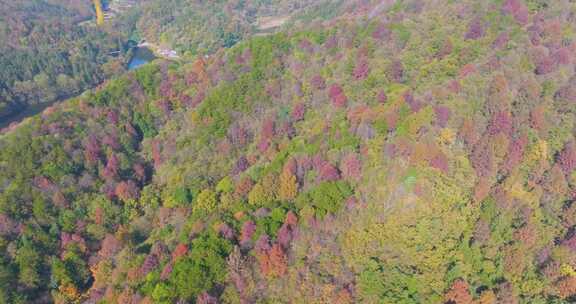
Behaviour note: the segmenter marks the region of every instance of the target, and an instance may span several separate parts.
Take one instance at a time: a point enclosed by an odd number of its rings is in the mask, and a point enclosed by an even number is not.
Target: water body
[[[22,110],[14,114],[10,115],[6,117],[0,118],[0,129],[6,128],[12,123],[17,123],[23,120],[28,117],[41,113],[45,109],[54,104],[58,100],[54,100],[56,101],[45,103],[33,104],[28,106]]]
[[[128,68],[129,70],[133,70],[155,59],[156,59],[156,57],[153,52],[149,49],[145,47],[137,47],[133,50],[133,54],[131,59],[128,64]]]

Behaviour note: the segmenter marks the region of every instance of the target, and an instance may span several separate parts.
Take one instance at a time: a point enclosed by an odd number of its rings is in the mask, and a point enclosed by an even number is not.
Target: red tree
[[[470,304],[474,303],[473,298],[470,293],[469,289],[470,289],[469,285],[464,281],[458,278],[452,285],[449,291],[445,294],[445,299],[447,303],[456,304]]]
[[[173,266],[174,266],[172,262],[171,262],[167,264],[166,264],[162,270],[160,277],[161,280],[167,280],[170,276],[173,270]]]
[[[453,52],[453,45],[450,39],[446,39],[443,44],[441,48],[440,47],[436,55],[439,59],[443,59],[445,57],[449,55]]]
[[[473,40],[478,39],[484,36],[485,32],[484,24],[482,20],[479,18],[475,18],[470,22],[468,26],[468,30],[465,35],[465,39],[471,39]]]
[[[270,264],[271,268],[269,273],[274,276],[280,276],[284,275],[287,271],[287,258],[282,247],[278,244],[274,244],[271,249],[269,255]]]
[[[557,161],[566,174],[570,174],[575,168],[576,170],[576,144],[572,141],[566,144],[564,148],[558,155]]]
[[[317,90],[324,90],[326,85],[325,80],[321,75],[317,74],[318,75],[313,76],[311,80],[311,83],[314,89],[315,88]]]
[[[576,295],[576,277],[566,277],[557,282],[556,287],[561,298],[565,299],[570,297]]]
[[[556,62],[552,56],[540,56],[536,61],[536,68],[535,73],[538,75],[542,75],[550,73],[556,70],[557,66]]]
[[[524,154],[525,148],[528,143],[528,138],[525,134],[513,140],[509,147],[508,155],[504,164],[504,169],[508,170],[512,170],[514,168],[519,165],[522,160]]]
[[[262,253],[257,256],[260,266],[260,268],[263,274],[272,277],[279,277],[284,275],[287,271],[287,258],[282,247],[278,244],[274,244],[268,252]]]
[[[196,302],[194,303],[199,304],[218,304],[218,302],[217,298],[214,297],[209,294],[205,291],[204,292],[197,296]]]
[[[252,221],[245,221],[241,229],[240,244],[242,247],[246,248],[250,246],[252,237],[253,237],[254,233],[256,230],[256,226],[254,222]]]
[[[353,71],[353,75],[356,80],[361,80],[366,78],[369,74],[370,70],[368,62],[366,59],[360,59],[358,63],[356,65]]]
[[[101,248],[98,254],[103,257],[111,257],[117,253],[121,248],[121,244],[115,236],[111,234],[107,234],[103,241],[102,240]]]
[[[140,182],[144,182],[147,178],[146,173],[146,169],[144,165],[140,163],[135,163],[132,168],[134,172],[134,177]]]
[[[333,98],[339,95],[343,94],[343,90],[341,86],[338,84],[333,84],[329,87],[328,92],[328,96],[331,98]]]
[[[114,150],[117,150],[121,148],[118,138],[116,134],[106,134],[102,139],[102,144],[110,147]]]
[[[100,145],[95,135],[89,135],[84,144],[85,152],[84,152],[87,163],[91,164],[95,164],[99,159],[100,155]]]
[[[512,128],[512,120],[510,114],[506,112],[499,112],[493,115],[491,122],[488,127],[488,133],[491,135],[495,135],[499,133],[503,133],[507,135],[511,134]]]
[[[383,40],[391,36],[391,32],[387,25],[382,23],[381,23],[379,24],[378,24],[372,33],[372,37],[377,40]]]
[[[423,106],[423,105],[420,101],[415,98],[413,94],[409,91],[406,91],[403,96],[404,100],[409,106],[412,112],[418,112]]]
[[[275,134],[275,122],[273,118],[268,118],[264,120],[261,131],[261,138],[264,139],[268,139],[272,138]]]
[[[360,180],[362,168],[362,164],[355,153],[348,153],[343,159],[341,163],[340,170],[344,178],[356,181]]]
[[[546,125],[545,108],[542,106],[536,106],[530,113],[530,123],[531,127],[539,131],[543,131],[545,129]]]
[[[139,273],[141,277],[145,276],[159,265],[159,262],[157,256],[152,254],[149,254],[145,259],[141,267],[140,266]]]
[[[291,226],[285,223],[280,228],[277,233],[277,240],[280,245],[284,248],[288,248],[293,237],[293,233],[292,228]]]
[[[473,166],[477,173],[481,177],[485,177],[489,175],[493,170],[493,152],[490,148],[486,143],[482,142],[477,145],[472,152],[471,159],[472,166]]]
[[[119,120],[119,116],[117,112],[112,110],[110,110],[107,115],[108,122],[112,124],[112,125],[116,125],[117,124]]]
[[[552,54],[552,57],[556,65],[567,65],[571,63],[572,59],[572,55],[567,47],[563,47],[558,50]]]
[[[345,107],[347,103],[348,99],[347,98],[344,94],[339,94],[341,95],[338,95],[332,99],[332,103],[337,107]]]
[[[528,21],[529,13],[528,9],[521,0],[507,0],[503,3],[502,10],[503,13],[512,15],[518,23],[522,24],[526,24]]]
[[[292,211],[288,211],[287,215],[286,216],[285,221],[284,223],[293,227],[295,227],[296,226],[298,222],[298,218],[297,217]]]
[[[250,164],[248,160],[245,156],[240,156],[236,162],[236,163],[232,171],[232,175],[236,175],[242,172],[243,172],[250,167]]]
[[[267,254],[270,249],[271,249],[270,240],[269,236],[265,233],[260,236],[260,237],[257,241],[254,247],[255,252],[258,254]]]
[[[445,106],[439,105],[435,107],[434,108],[437,126],[444,128],[446,125],[451,115],[451,109]]]
[[[449,168],[448,167],[448,160],[444,153],[439,152],[434,158],[433,158],[429,161],[430,166],[439,170],[445,174],[448,173]]]
[[[397,60],[394,60],[388,69],[387,74],[390,79],[391,80],[395,82],[403,82],[404,78],[404,67],[401,61]]]
[[[115,193],[121,200],[125,201],[134,200],[138,199],[139,195],[139,190],[138,186],[132,181],[130,180],[128,181],[123,181],[121,182],[116,186]]]
[[[254,184],[254,183],[250,177],[244,176],[246,177],[241,178],[239,182],[236,185],[235,190],[235,194],[238,196],[243,197],[247,195],[251,190]]]
[[[157,168],[162,164],[162,158],[160,141],[156,139],[154,139],[151,144],[152,146],[152,156],[154,163],[154,167]]]
[[[299,103],[295,105],[292,111],[291,116],[293,121],[299,121],[304,119],[305,109],[306,111],[305,104],[303,103]]]
[[[340,178],[340,174],[337,168],[330,163],[328,162],[324,162],[320,169],[319,176],[321,181],[332,181],[339,180]]]
[[[113,179],[117,177],[118,177],[119,166],[120,164],[116,154],[112,153],[112,154],[108,159],[107,164],[102,173],[102,176],[106,179]]]
[[[172,254],[172,259],[175,260],[187,254],[188,252],[188,248],[185,244],[181,243],[177,245]]]
[[[325,41],[324,46],[326,49],[330,49],[334,48],[338,46],[338,41],[337,37],[333,35],[334,36],[331,36]]]
[[[509,36],[508,32],[503,32],[499,34],[492,44],[492,47],[495,49],[499,49],[503,47],[507,44],[509,40]]]
[[[380,103],[385,103],[388,99],[386,92],[383,90],[379,91],[379,92],[377,96],[377,101]]]
[[[336,106],[341,107],[345,106],[347,102],[347,98],[342,88],[339,84],[333,84],[329,87],[328,91],[328,95],[332,101],[332,103]]]

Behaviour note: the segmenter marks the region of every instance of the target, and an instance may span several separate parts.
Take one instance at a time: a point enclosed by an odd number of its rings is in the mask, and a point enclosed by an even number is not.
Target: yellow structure
[[[104,16],[102,4],[101,0],[93,0],[95,8],[96,16],[98,25],[103,25],[104,21]]]

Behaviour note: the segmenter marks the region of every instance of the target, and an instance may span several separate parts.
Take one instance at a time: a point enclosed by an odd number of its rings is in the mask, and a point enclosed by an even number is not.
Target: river
[[[29,105],[18,113],[5,117],[0,118],[0,130],[7,127],[13,123],[18,123],[22,121],[26,118],[41,113],[45,109],[57,102],[59,100],[54,100],[56,101],[43,103]]]

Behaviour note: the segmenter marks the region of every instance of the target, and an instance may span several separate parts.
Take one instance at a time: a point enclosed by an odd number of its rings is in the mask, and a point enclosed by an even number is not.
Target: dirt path
[[[289,14],[284,16],[277,16],[261,17],[258,21],[258,28],[260,31],[264,31],[279,27],[286,23],[290,18]]]

